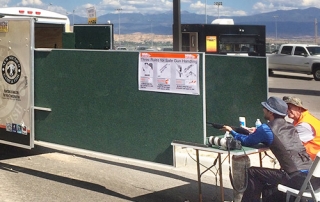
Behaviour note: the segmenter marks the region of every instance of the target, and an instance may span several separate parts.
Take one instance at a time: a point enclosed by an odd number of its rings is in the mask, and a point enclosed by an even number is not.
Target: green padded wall
[[[65,32],[64,34],[63,32],[62,39],[62,48],[67,49],[74,49],[75,47],[75,34],[70,32]]]
[[[85,50],[55,50],[49,52],[35,51],[35,106],[51,108],[52,112],[35,110],[35,139],[48,142],[132,158],[167,164],[173,164],[171,141],[176,140],[181,140],[203,143],[203,101],[202,89],[200,95],[188,95],[138,91],[138,52],[93,51]],[[204,55],[200,54],[200,67]],[[202,78],[202,72],[200,68],[200,81]]]
[[[35,51],[35,106],[51,108],[51,112],[36,110],[35,115],[35,139],[48,142],[132,158],[167,164],[172,164],[172,149],[170,145],[173,140],[180,140],[198,143],[203,143],[203,103],[202,82],[200,82],[200,96],[138,91],[138,52],[91,51],[87,50],[53,50],[49,52]],[[238,125],[238,117],[244,115],[247,119],[247,125],[253,126],[256,118],[263,120],[262,108],[260,102],[267,99],[267,80],[266,59],[264,58],[205,55],[206,71],[206,120],[231,125]],[[206,127],[207,136],[224,134],[222,131]],[[200,66],[202,66],[202,54],[200,54]],[[200,69],[200,81],[202,81],[202,69]]]
[[[212,122],[235,126],[239,126],[239,117],[242,116],[246,117],[247,126],[254,126],[256,119],[260,118],[261,122],[265,122],[262,109],[261,102],[266,100],[268,95],[266,59],[265,57],[237,57],[231,56],[205,55],[206,73],[206,117],[207,121]],[[224,132],[214,129],[211,127],[207,127],[207,136],[224,134]]]
[[[112,49],[113,41],[113,25],[111,24],[105,25],[92,24],[88,25],[74,25],[75,43],[75,48],[78,49],[103,49],[107,50]]]

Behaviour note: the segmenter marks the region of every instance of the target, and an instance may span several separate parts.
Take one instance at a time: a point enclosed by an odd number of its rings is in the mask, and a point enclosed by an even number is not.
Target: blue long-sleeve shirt
[[[256,145],[260,143],[262,143],[268,146],[273,142],[274,136],[273,138],[273,133],[270,128],[267,124],[262,124],[261,126],[257,128],[255,132],[249,135],[246,135],[238,133],[232,130],[230,133],[234,138],[235,139],[240,141],[243,147],[244,146],[248,146],[248,147]]]

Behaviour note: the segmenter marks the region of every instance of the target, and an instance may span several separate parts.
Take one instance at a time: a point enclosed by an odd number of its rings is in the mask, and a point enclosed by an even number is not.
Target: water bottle
[[[257,128],[263,124],[261,122],[260,119],[257,119],[255,123],[255,127]]]
[[[245,117],[239,117],[240,128],[242,125],[242,127],[246,127],[246,121]]]

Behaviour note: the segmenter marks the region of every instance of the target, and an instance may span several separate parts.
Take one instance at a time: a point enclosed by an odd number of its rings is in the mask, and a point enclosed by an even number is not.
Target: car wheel
[[[314,80],[319,81],[320,81],[320,67],[316,67],[313,72],[313,74]]]

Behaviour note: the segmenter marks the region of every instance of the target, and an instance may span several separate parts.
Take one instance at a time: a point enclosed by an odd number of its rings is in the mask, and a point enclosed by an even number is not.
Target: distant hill
[[[226,17],[222,16],[219,18],[232,18],[236,24],[257,25],[266,25],[266,33],[267,37],[275,37],[276,33],[276,26],[277,28],[277,36],[280,38],[290,38],[311,36],[315,36],[315,19],[320,19],[320,9],[312,7],[305,9],[283,10],[248,16],[240,16]],[[170,12],[166,12],[168,13],[156,14],[127,13],[115,14],[107,14],[98,17],[97,24],[106,24],[109,20],[114,26],[115,33],[118,33],[119,27],[119,16],[120,18],[120,28],[121,34],[128,34],[137,32],[146,33],[151,33],[161,35],[172,35],[173,14]],[[205,15],[200,15],[183,11],[181,13],[181,24],[205,24]],[[86,24],[88,19],[72,14],[68,16],[73,25],[73,18],[75,24]],[[210,23],[217,17],[207,15],[207,22]]]

